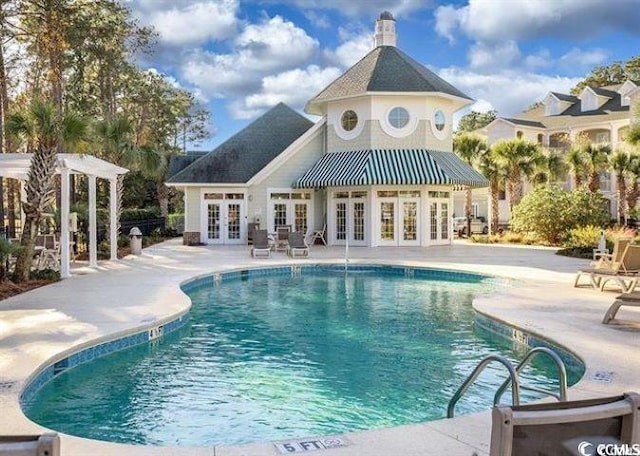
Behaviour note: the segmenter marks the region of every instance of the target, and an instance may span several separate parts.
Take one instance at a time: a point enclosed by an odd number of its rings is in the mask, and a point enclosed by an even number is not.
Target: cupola
[[[392,14],[388,11],[384,11],[379,17],[376,22],[374,41],[375,47],[382,46],[396,46],[397,42],[396,27],[396,22]]]

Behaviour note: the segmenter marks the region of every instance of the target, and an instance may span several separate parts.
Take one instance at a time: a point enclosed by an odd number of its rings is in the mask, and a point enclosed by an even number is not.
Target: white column
[[[97,267],[97,218],[96,195],[96,176],[88,175],[88,185],[89,193],[88,197],[89,213],[89,267]]]
[[[70,277],[70,253],[69,249],[70,245],[69,228],[70,193],[69,178],[70,173],[68,168],[61,168],[61,216],[60,220],[61,228],[60,246],[61,252],[61,260],[60,273],[62,278],[66,278]]]
[[[117,260],[117,244],[118,234],[116,229],[118,221],[117,210],[117,178],[113,178],[109,179],[110,185],[110,255],[110,260]]]
[[[24,229],[25,222],[26,218],[25,216],[23,203],[27,201],[26,187],[26,181],[24,180],[19,180],[20,198],[20,203],[21,231],[25,230]]]
[[[619,140],[618,129],[612,122],[610,125],[610,145],[613,150],[615,150],[618,146]]]
[[[490,236],[493,232],[492,219],[493,221],[492,200],[491,190],[492,189],[488,188],[487,197],[487,225],[489,230],[489,234]]]

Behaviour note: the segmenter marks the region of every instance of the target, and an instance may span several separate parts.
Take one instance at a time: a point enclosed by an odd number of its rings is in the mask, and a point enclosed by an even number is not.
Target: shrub
[[[605,226],[609,217],[605,207],[605,198],[598,192],[588,194],[582,190],[568,192],[555,185],[544,185],[536,188],[525,196],[514,209],[512,214],[511,227],[514,231],[524,233],[535,233],[544,241],[555,246],[565,237],[571,229],[588,225]]]
[[[474,234],[469,239],[469,241],[473,243],[490,244],[496,243],[500,242],[498,236],[494,235],[490,235]]]
[[[60,272],[49,268],[45,269],[35,270],[30,271],[29,275],[31,280],[42,280],[54,282],[60,280]]]
[[[143,209],[123,209],[120,217],[122,221],[141,220],[156,218],[160,217],[159,209],[155,208],[145,208]]]
[[[598,245],[601,235],[602,229],[593,225],[589,225],[584,227],[580,227],[572,229],[568,232],[564,246],[568,248],[588,248],[592,249]]]

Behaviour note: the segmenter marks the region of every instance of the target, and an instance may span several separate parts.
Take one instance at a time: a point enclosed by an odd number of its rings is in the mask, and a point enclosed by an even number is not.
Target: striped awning
[[[453,153],[421,149],[385,149],[383,150],[367,150],[329,153],[325,155],[299,179],[293,185],[297,188],[314,188],[377,185],[452,185],[458,187],[488,187],[487,179]]]

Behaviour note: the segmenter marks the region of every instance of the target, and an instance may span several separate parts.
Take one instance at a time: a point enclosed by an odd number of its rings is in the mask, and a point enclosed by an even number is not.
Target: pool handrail
[[[484,369],[492,362],[497,361],[507,368],[512,385],[512,401],[513,405],[519,405],[520,389],[520,384],[517,372],[512,363],[506,357],[498,355],[492,354],[481,360],[472,372],[458,389],[449,402],[447,409],[447,418],[453,418],[454,414],[455,406],[461,397]]]
[[[544,394],[555,398],[559,401],[563,402],[567,401],[567,375],[564,363],[557,353],[546,347],[535,347],[528,351],[524,358],[515,368],[517,375],[531,362],[534,357],[541,354],[547,355],[557,366],[559,375],[559,394],[544,389],[528,386],[520,385],[520,389],[532,391]],[[494,397],[494,406],[498,405],[502,396],[511,383],[511,378],[507,378],[498,389]]]

